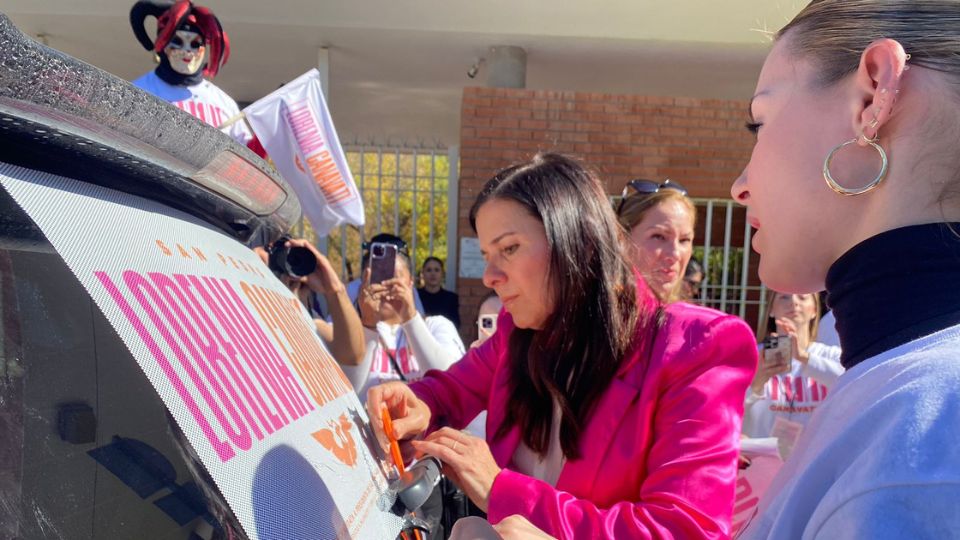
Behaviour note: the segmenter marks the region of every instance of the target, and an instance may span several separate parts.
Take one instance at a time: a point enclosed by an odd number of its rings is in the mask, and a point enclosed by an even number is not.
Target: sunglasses
[[[623,189],[616,212],[619,215],[626,201],[633,194],[629,194],[631,189],[637,194],[644,196],[651,195],[665,189],[674,190],[685,196],[687,195],[687,189],[680,184],[667,179],[660,183],[654,181],[643,179],[635,179],[628,182]]]

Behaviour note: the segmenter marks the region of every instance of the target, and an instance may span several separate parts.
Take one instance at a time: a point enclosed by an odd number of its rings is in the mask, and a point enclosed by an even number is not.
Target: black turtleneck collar
[[[960,223],[938,223],[904,227],[879,234],[856,245],[837,260],[828,271],[826,281],[828,304],[835,314],[842,351],[841,362],[847,370],[862,361],[900,345],[960,323]]]
[[[155,73],[160,79],[169,84],[176,86],[193,86],[203,81],[203,66],[195,73],[191,75],[184,75],[173,70],[166,55],[162,53],[159,53],[160,63],[155,69]]]

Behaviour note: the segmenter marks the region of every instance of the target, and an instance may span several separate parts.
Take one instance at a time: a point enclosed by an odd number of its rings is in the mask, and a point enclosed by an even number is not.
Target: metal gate
[[[347,282],[360,276],[361,243],[382,231],[404,238],[408,244],[414,267],[417,271],[428,256],[435,256],[445,261],[446,288],[454,291],[456,272],[456,240],[459,154],[458,147],[447,147],[439,144],[430,146],[386,146],[357,144],[344,147],[347,161],[363,200],[366,220],[363,229],[345,225],[335,230],[326,238],[317,238],[306,219],[302,220],[294,232],[299,236],[306,238],[320,247],[334,266],[341,268],[341,277]]]
[[[757,272],[757,258],[751,247],[752,231],[746,219],[746,208],[728,199],[693,199],[698,211],[698,216],[694,255],[704,266],[704,278],[700,292],[699,303],[743,318],[755,328],[765,327],[764,312],[768,291],[760,282]]]

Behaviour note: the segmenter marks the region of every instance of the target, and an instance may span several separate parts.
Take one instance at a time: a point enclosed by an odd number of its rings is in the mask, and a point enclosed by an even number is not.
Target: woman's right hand
[[[753,394],[760,396],[764,395],[764,387],[768,380],[775,376],[789,371],[790,363],[765,365],[763,349],[761,347],[759,358],[759,364],[750,387]]]
[[[383,451],[389,456],[389,441],[385,433],[382,418],[382,411],[384,407],[389,411],[392,421],[394,438],[399,441],[413,439],[423,434],[429,426],[431,416],[431,412],[427,405],[415,395],[411,389],[403,382],[395,381],[373,387],[368,392],[366,405],[371,425]]]
[[[372,290],[370,282],[371,271],[368,267],[363,274],[362,283],[358,295],[358,303],[362,325],[368,328],[374,328],[380,319],[379,314],[381,298],[376,292]]]

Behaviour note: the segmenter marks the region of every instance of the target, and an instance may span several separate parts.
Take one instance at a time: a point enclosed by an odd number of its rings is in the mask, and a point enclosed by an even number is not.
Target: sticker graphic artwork
[[[36,223],[110,323],[164,403],[251,539],[293,538],[377,539],[397,537],[402,521],[390,512],[385,493],[387,482],[379,459],[371,454],[366,414],[350,384],[315,332],[311,318],[295,297],[272,275],[254,252],[195,218],[149,200],[65,178],[0,163],[0,184]]]

